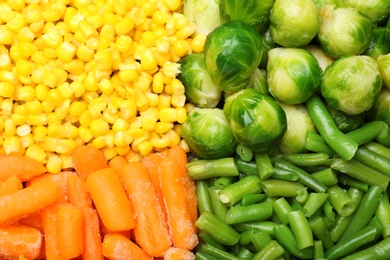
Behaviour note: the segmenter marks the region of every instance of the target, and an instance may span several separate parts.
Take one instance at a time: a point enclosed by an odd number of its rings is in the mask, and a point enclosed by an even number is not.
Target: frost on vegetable
[[[223,110],[229,123],[233,133],[238,142],[255,152],[264,152],[277,143],[282,137],[286,131],[287,125],[285,112],[277,102],[272,97],[261,94],[254,89],[248,88],[249,89],[244,89],[231,95],[225,100],[225,104]]]
[[[358,55],[364,53],[369,46],[372,35],[373,27],[370,18],[355,8],[345,7],[336,7],[332,5],[326,5],[320,9],[321,19],[321,25],[318,34],[318,40],[325,53],[334,58],[338,58],[342,56],[353,55]]]
[[[216,107],[219,102],[221,98],[221,92],[220,88],[215,85],[212,81],[208,73],[205,62],[203,53],[193,53],[186,56],[180,61],[181,67],[181,72],[178,76],[178,79],[182,82],[184,86],[187,99],[192,103],[202,108],[212,108]]]
[[[270,25],[269,27],[271,35],[274,41],[284,47],[302,47],[310,43],[318,33],[320,26],[320,16],[318,7],[313,0],[276,0],[270,12]]]
[[[308,51],[304,49],[294,48],[275,48],[269,51],[267,69],[267,79],[269,91],[274,98],[279,101],[286,104],[299,104],[304,102],[318,90],[320,85],[321,80],[322,70],[316,58]]]
[[[381,89],[382,81],[377,63],[374,59],[368,56],[360,55],[340,58],[330,65],[325,71],[322,78],[321,87],[321,93],[329,105],[346,113],[351,115],[355,114],[359,114],[369,110],[377,98]]]
[[[390,90],[386,88],[383,88],[380,93],[378,98],[375,102],[372,107],[369,111],[368,116],[370,120],[375,121],[373,120],[383,121],[387,123],[390,127]]]
[[[238,21],[231,21],[218,27],[211,32],[206,39],[204,50],[206,65],[213,82],[225,92],[232,93],[242,89],[246,86],[249,78],[256,70],[261,60],[262,54],[262,47],[259,33],[251,26]]]
[[[370,18],[373,23],[381,22],[382,21],[390,15],[390,1],[386,0],[344,0],[346,6],[352,7],[357,9],[364,13]]]
[[[238,143],[234,137],[232,131],[226,118],[223,110],[218,108],[194,108],[188,115],[186,122],[182,124],[181,130],[183,137],[189,146],[192,153],[202,158],[213,159],[231,156],[234,152]]]
[[[389,89],[390,89],[390,54],[385,54],[387,55],[380,55],[382,56],[378,57],[377,62],[379,69],[381,75],[383,80],[383,85]]]

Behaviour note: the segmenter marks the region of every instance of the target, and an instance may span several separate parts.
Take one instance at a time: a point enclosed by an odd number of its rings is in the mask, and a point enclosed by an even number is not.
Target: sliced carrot
[[[89,176],[88,175],[98,170],[108,167],[108,163],[102,152],[98,149],[92,146],[87,145],[83,145],[76,148],[72,155],[72,160],[73,166],[75,170],[79,175],[85,179]]]
[[[18,259],[20,254],[29,259],[37,259],[39,255],[42,242],[42,235],[40,231],[34,228],[17,224],[13,224],[6,227],[0,228],[0,259]]]
[[[59,206],[57,213],[58,214],[57,219],[57,226],[58,246],[60,255],[67,259],[71,259],[80,256],[82,252],[84,247],[83,242],[83,215],[81,210],[70,203],[64,203]]]
[[[125,157],[121,156],[118,155],[111,159],[108,164],[110,168],[111,168],[119,175],[123,166],[128,162]]]
[[[109,234],[104,237],[103,242],[103,253],[106,258],[113,260],[151,260],[154,258],[148,255],[145,251],[136,244],[129,239],[124,236],[120,234]]]
[[[193,252],[189,250],[181,248],[173,247],[169,248],[164,256],[164,260],[194,260],[195,258],[195,256]]]
[[[23,185],[21,181],[17,175],[13,175],[2,181],[0,181],[0,196],[11,193],[15,191],[20,190],[23,188]]]
[[[166,207],[166,210],[168,214],[168,222],[170,229],[171,236],[174,246],[177,247],[192,250],[197,245],[198,241],[197,233],[190,214],[187,203],[181,170],[179,164],[175,158],[168,156],[162,160],[159,166],[159,172],[161,185]]]
[[[23,156],[17,155],[0,155],[0,181],[3,181],[10,177],[10,176],[15,175],[23,182],[27,181],[34,177],[42,174],[47,171],[43,164],[31,158]]]
[[[92,200],[96,208],[98,213],[106,228],[112,231],[121,231],[133,229],[135,225],[134,216],[131,207],[130,202],[123,187],[120,179],[113,169],[109,168],[106,168],[99,170],[92,173],[87,177],[86,182],[87,187],[91,195]]]
[[[150,255],[156,257],[163,256],[166,250],[170,248],[172,244],[169,233],[168,227],[163,214],[152,185],[146,170],[146,167],[139,162],[130,162],[123,167],[121,173],[121,179],[127,193],[131,201],[135,215],[135,219],[134,236],[137,243],[142,248]]]

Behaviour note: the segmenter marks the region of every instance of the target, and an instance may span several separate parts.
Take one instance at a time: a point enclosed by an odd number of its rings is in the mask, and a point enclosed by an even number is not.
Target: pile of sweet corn
[[[72,167],[71,156],[77,146],[88,144],[100,149],[108,160],[117,155],[125,156],[129,160],[137,160],[154,151],[160,151],[175,145],[181,145],[188,150],[180,135],[180,126],[185,120],[191,105],[187,104],[183,85],[176,77],[180,70],[179,59],[189,53],[202,51],[206,35],[194,35],[195,25],[180,13],[182,1],[178,0],[7,0],[0,3],[0,137],[1,153],[25,155],[44,163],[49,173],[57,173],[64,169]]]

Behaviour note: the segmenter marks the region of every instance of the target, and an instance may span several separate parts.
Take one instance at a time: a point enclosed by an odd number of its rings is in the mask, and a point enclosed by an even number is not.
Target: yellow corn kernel
[[[37,100],[42,101],[46,100],[49,94],[50,88],[47,86],[43,84],[40,84],[35,87],[35,96]]]
[[[131,20],[129,16],[124,16],[123,19],[122,19],[115,25],[114,29],[116,33],[116,34],[121,36],[127,34],[132,30],[133,30],[134,26],[134,22]]]
[[[82,61],[89,61],[93,60],[93,59],[95,52],[93,49],[89,48],[86,44],[82,43],[78,46],[78,47],[76,51],[76,56]]]
[[[133,39],[129,36],[125,35],[120,35],[117,39],[115,43],[116,49],[120,52],[125,52],[129,51],[133,43]]]
[[[7,1],[9,6],[10,7],[14,10],[18,11],[22,10],[25,6],[25,1],[23,0],[14,0],[10,1]]]
[[[29,42],[25,41],[27,42],[20,42],[17,46],[18,50],[20,54],[26,57],[28,57],[32,56],[32,54],[39,50],[37,46],[33,43]]]
[[[116,155],[117,157],[117,151],[115,147],[104,147],[100,150],[102,151],[104,157],[108,160],[109,160],[115,157]]]
[[[170,43],[168,39],[164,37],[157,39],[155,46],[156,44],[156,50],[158,54],[164,55],[168,54],[170,47],[171,44]]]
[[[182,40],[176,40],[173,45],[173,49],[176,55],[180,57],[184,57],[186,55],[190,53],[191,49],[191,48],[187,42],[188,41]]]
[[[172,106],[177,108],[184,107],[184,106],[186,102],[186,97],[183,93],[182,95],[172,95],[171,102]]]
[[[21,114],[26,115],[28,112],[27,108],[25,104],[26,103],[20,103],[22,104],[16,103],[15,103],[13,107],[13,112],[17,114]]]
[[[72,60],[63,64],[63,69],[71,74],[80,75],[84,72],[84,62],[79,59],[72,59]],[[70,76],[69,77],[70,79]]]
[[[34,69],[35,69],[35,65],[33,62],[26,60],[17,60],[15,65],[16,71],[19,75],[27,76],[31,75]]]
[[[105,99],[101,97],[94,99],[88,104],[88,109],[92,118],[96,118],[102,115],[103,110],[107,107],[107,103]]]
[[[33,87],[31,86],[22,86],[24,87],[17,88],[15,91],[15,96],[17,100],[24,101],[32,101],[35,97],[35,91]]]
[[[17,33],[20,30],[24,27],[26,26],[26,24],[24,20],[23,15],[20,13],[15,12],[12,18],[6,24],[6,28],[13,32]]]
[[[74,95],[77,98],[82,97],[85,93],[86,90],[84,84],[81,82],[77,80],[75,81],[74,81],[70,83],[70,87],[73,89]]]
[[[116,151],[118,155],[123,156],[129,153],[130,151],[130,146],[128,145],[124,145],[126,146],[116,146]]]
[[[147,73],[143,72],[139,75],[139,77],[133,84],[133,86],[137,89],[142,90],[140,91],[145,92],[150,89],[149,88],[152,82],[152,78],[153,79],[151,75]]]
[[[87,110],[85,110],[79,117],[79,119],[80,125],[85,127],[89,127],[92,119],[92,117],[89,111]]]
[[[18,154],[20,153],[22,148],[21,146],[20,139],[16,136],[9,136],[5,138],[4,138],[3,142],[3,146],[2,144],[4,150],[7,155],[10,154]]]
[[[46,101],[48,105],[52,106],[54,108],[59,105],[65,100],[58,89],[50,89]]]
[[[16,133],[16,127],[15,123],[11,118],[7,118],[4,122],[4,127],[3,125],[4,129],[3,132],[6,136],[10,137],[15,135]]]
[[[54,153],[49,153],[48,156],[46,166],[46,168],[48,172],[53,174],[60,173],[62,169],[63,165],[63,163],[59,155],[58,155]]]
[[[170,144],[169,146],[171,147],[179,145],[180,141],[181,141],[181,137],[177,132],[173,130],[169,130],[165,135],[164,133],[164,138],[165,136],[170,140]]]
[[[109,147],[110,148],[114,147],[115,137],[115,133],[113,131],[109,130],[105,136],[104,134],[104,139],[106,144],[105,147]]]
[[[171,123],[176,121],[177,119],[177,113],[175,108],[165,107],[167,108],[161,108],[159,111],[159,118],[161,122],[166,122]]]
[[[67,155],[71,155],[74,151],[76,149],[77,145],[75,141],[71,139],[59,139],[57,143],[56,153],[61,154]]]
[[[66,136],[66,131],[65,127],[61,124],[55,123],[50,123],[47,127],[47,136],[50,137],[59,139],[67,137]]]
[[[37,115],[42,113],[43,111],[43,107],[41,103],[41,102],[36,99],[32,100],[25,103],[26,107],[28,113],[31,114]]]
[[[17,80],[16,81],[16,76],[14,72],[12,71],[0,71],[0,81],[3,81],[13,83],[15,84]]]
[[[41,125],[35,125],[37,126],[33,126],[32,131],[34,136],[34,140],[38,142],[42,142],[46,139],[47,133],[47,128],[45,126]]]
[[[159,136],[158,134],[154,133],[152,133],[150,139],[149,139],[153,147],[160,149],[168,147],[170,144],[170,139],[166,136]]]
[[[15,88],[14,89],[14,84],[13,84],[10,82],[0,82],[0,96],[2,97],[9,98],[13,96]]]
[[[2,53],[4,54],[0,54],[0,69],[5,70],[11,70],[12,64],[11,65],[11,60],[10,56],[6,53]]]
[[[158,38],[154,32],[152,31],[144,31],[141,36],[141,40],[142,44],[143,44],[148,47],[152,47],[156,45],[156,42]]]
[[[161,93],[160,95],[159,93],[159,103],[157,107],[160,109],[165,108],[169,108],[171,105],[171,96],[165,93]]]
[[[47,157],[47,153],[37,144],[35,143],[28,147],[27,148],[25,152],[25,156],[33,159],[37,160],[37,161],[42,163],[45,159]]]
[[[62,120],[65,119],[68,114],[70,106],[71,101],[68,99],[66,99],[54,109],[54,113],[57,118],[58,119]]]
[[[83,113],[87,108],[87,104],[85,102],[79,101],[75,101],[71,103],[69,109],[69,114],[73,116],[78,117],[82,115]]]
[[[41,143],[43,149],[47,152],[55,152],[57,148],[59,139],[47,136],[43,142],[42,141],[42,145]]]
[[[172,11],[177,11],[181,6],[181,1],[179,0],[163,0],[163,1],[168,8]]]
[[[91,142],[94,147],[98,149],[102,149],[104,146],[105,148],[106,142],[104,138],[104,136],[100,136],[92,140],[92,142]]]
[[[86,143],[88,143],[91,139],[92,141],[93,136],[89,128],[81,126],[79,128],[79,132],[78,134],[81,139]]]
[[[51,5],[50,5],[48,9],[44,10],[43,9],[42,15],[43,19],[48,22],[54,22],[60,20],[62,16],[64,13],[66,7],[60,2],[56,2]]]
[[[94,71],[90,71],[85,79],[83,83],[84,86],[86,91],[95,92],[98,90],[98,86],[97,85],[98,81],[97,79]]]
[[[183,124],[187,119],[187,113],[185,108],[183,107],[178,107],[176,108],[177,116],[177,121],[179,124]]]
[[[119,73],[118,72],[120,78],[123,83],[127,83],[132,82],[138,79],[139,76],[138,71],[131,69],[127,69],[123,70],[120,70]]]
[[[178,146],[182,147],[185,151],[187,153],[191,152],[190,151],[190,149],[187,143],[184,139],[181,139],[178,145]]]
[[[181,81],[178,79],[173,79],[170,84],[171,86],[173,95],[181,95],[185,94],[185,88]]]
[[[57,74],[54,70],[44,70],[42,76],[42,83],[45,85],[49,86],[50,88],[54,88],[59,80],[59,76]]]
[[[138,7],[133,7],[128,14],[131,19],[137,27],[143,24],[146,20],[147,19],[145,11],[142,8]]]
[[[153,144],[149,141],[145,141],[137,145],[138,150],[139,152],[142,156],[146,156],[152,152],[153,148]]]
[[[42,101],[42,105],[43,111],[44,113],[48,114],[52,112],[53,112],[54,109],[55,108],[46,101]]]
[[[42,51],[37,51],[35,52],[31,55],[31,59],[34,63],[39,64],[44,64],[48,62],[48,60],[44,55]]]
[[[141,58],[140,56],[141,68],[144,70],[156,70],[157,68],[157,61],[152,50],[151,49],[147,49],[141,53]]]
[[[62,42],[55,51],[56,51],[56,54],[59,59],[64,62],[70,62],[74,57],[76,53],[76,46],[69,42]]]
[[[74,168],[73,165],[72,155],[61,154],[59,155],[62,162],[62,169],[65,170],[72,170]]]
[[[13,36],[13,32],[9,30],[4,26],[5,27],[0,26],[0,44],[8,45],[12,44],[14,35]]]
[[[166,84],[164,88],[164,92],[169,95],[171,95],[169,96],[173,95],[172,89],[172,85],[171,87],[170,82],[168,83],[167,81]],[[172,80],[172,78],[166,77],[164,78],[169,78],[170,80],[171,82]]]
[[[191,43],[191,47],[194,52],[199,53],[203,52],[204,48],[204,46],[206,39],[206,35],[204,34],[198,33],[193,39]]]
[[[166,24],[169,19],[171,18],[171,14],[167,12],[164,12],[159,10],[155,12],[154,12],[152,16],[153,21],[158,24],[161,25],[162,25]]]
[[[176,30],[180,30],[184,28],[185,27],[190,24],[190,22],[187,17],[183,16],[185,15],[180,15],[179,17],[175,17],[174,20],[174,25]]]
[[[162,69],[163,74],[169,77],[174,78],[180,73],[180,64],[172,62],[165,63]]]
[[[89,125],[92,134],[94,137],[103,136],[107,134],[109,130],[109,126],[108,122],[107,122],[102,119],[98,118],[99,119],[95,119],[91,120],[90,127]]]
[[[135,88],[132,97],[132,98],[135,102],[136,107],[140,108],[148,104],[148,100],[144,93],[140,90]]]
[[[101,92],[108,95],[112,93],[114,90],[114,88],[112,83],[109,79],[105,78],[107,79],[104,79],[98,83],[98,87]]]
[[[22,136],[18,139],[20,139],[21,148],[22,146],[25,150],[25,148],[29,147],[35,143],[34,139],[33,134],[29,133],[31,134],[25,135],[27,136]]]
[[[113,62],[112,56],[111,49],[106,49],[106,50],[99,52],[95,53],[94,56],[94,57],[96,64],[98,70],[110,70]]]
[[[4,99],[2,103],[1,104],[1,110],[3,114],[3,116],[11,115],[12,111],[13,104],[13,100],[11,99]]]
[[[18,41],[23,42],[30,42],[30,43],[34,40],[35,36],[35,33],[31,30],[32,29],[28,27],[24,27],[19,31],[17,32],[16,36],[18,40]]]
[[[26,136],[32,133],[32,129],[30,125],[26,124],[25,124],[18,126],[16,129],[16,135],[21,136],[19,137]]]
[[[97,12],[93,12],[86,16],[86,20],[93,28],[97,29],[103,26],[104,24],[104,20],[102,16]]]
[[[167,132],[173,128],[174,126],[174,124],[173,123],[165,122],[156,122],[156,124],[154,130],[155,132],[159,134],[163,134]]]
[[[180,29],[176,32],[176,36],[178,40],[184,40],[188,38],[195,33],[196,29],[196,24],[194,23],[189,23],[184,27]]]
[[[142,120],[142,129],[146,130],[147,131],[152,131],[154,129],[156,124],[156,120],[150,117],[143,117]]]

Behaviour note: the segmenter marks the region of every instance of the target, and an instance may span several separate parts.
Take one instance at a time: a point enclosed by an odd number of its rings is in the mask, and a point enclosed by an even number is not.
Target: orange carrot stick
[[[113,260],[151,260],[154,258],[148,255],[145,251],[136,244],[131,241],[131,240],[120,234],[109,234],[104,237],[103,242],[103,253],[106,258]]]
[[[23,182],[27,181],[34,177],[42,174],[46,172],[46,169],[43,164],[31,158],[23,156],[17,155],[0,155],[0,181],[3,181],[10,177],[10,176],[15,175]]]
[[[172,240],[175,247],[191,250],[197,245],[198,241],[196,230],[191,218],[186,201],[184,184],[183,183],[181,170],[179,164],[175,158],[169,156],[164,158],[160,164],[159,169],[160,180],[168,216],[168,221]]]
[[[87,145],[83,145],[76,148],[72,155],[72,160],[73,166],[76,172],[82,177],[86,179],[88,175],[98,170],[108,167],[108,163],[102,152],[98,149],[92,146]]]
[[[42,232],[42,233],[44,232],[42,219],[41,212],[42,211],[39,211],[32,213],[25,217],[20,219],[17,223],[21,225],[23,225],[35,228]]]
[[[77,258],[82,252],[84,247],[83,242],[83,215],[81,210],[69,203],[64,203],[59,206],[57,213],[58,214],[57,219],[58,219],[57,226],[58,246],[60,255],[67,259]]]
[[[96,211],[92,206],[92,202],[89,194],[86,189],[85,181],[80,176],[76,175],[70,175],[67,180],[68,185],[68,190],[69,202],[73,205],[78,208],[82,211],[84,220],[83,224],[83,228],[84,240],[83,239],[84,249],[82,254],[83,260],[102,260],[103,258],[101,240],[99,221],[98,215]]]
[[[184,149],[180,146],[173,146],[175,147],[171,147],[168,151],[166,155],[174,158],[178,161],[180,172],[182,175],[185,190],[186,194],[186,200],[187,204],[191,217],[193,224],[198,218],[197,197],[196,192],[196,188],[194,180],[193,180],[189,177],[187,173],[188,171],[185,165],[189,162],[188,161],[187,155]]]
[[[112,168],[119,176],[121,171],[121,170],[124,165],[128,162],[125,157],[121,156],[118,155],[111,159],[108,164],[110,168]]]
[[[173,247],[169,248],[164,256],[164,260],[194,260],[195,258],[195,257],[194,253],[189,250],[181,248]]]
[[[40,250],[42,243],[42,235],[40,231],[34,228],[17,224],[13,224],[6,227],[0,228],[0,259],[17,259],[21,254],[27,258],[31,259],[35,259],[39,256]]]
[[[92,200],[102,221],[107,229],[114,231],[122,231],[134,228],[135,222],[129,199],[123,187],[119,177],[112,168],[104,168],[89,175],[86,180],[86,184],[91,195]]]
[[[0,197],[0,225],[9,224],[15,222],[19,219],[37,211],[47,206],[56,201],[58,194],[58,188],[54,183],[50,181],[46,181],[39,184],[38,183],[25,188],[6,195]]]
[[[57,227],[58,217],[57,213],[60,203],[55,203],[41,210],[43,226],[44,230],[45,246],[45,255],[47,259],[62,260],[66,260],[60,254],[58,243]]]
[[[0,196],[11,193],[15,191],[20,190],[23,188],[23,185],[21,181],[17,175],[13,175],[4,180],[5,181],[0,181]]]
[[[151,182],[144,166],[139,162],[130,162],[123,167],[121,173],[121,179],[127,193],[131,201],[136,218],[135,219],[134,235],[137,243],[142,248],[150,255],[158,257],[163,256],[166,250],[170,248],[172,244],[171,241],[167,224],[164,219],[160,205],[156,198],[156,196]]]

